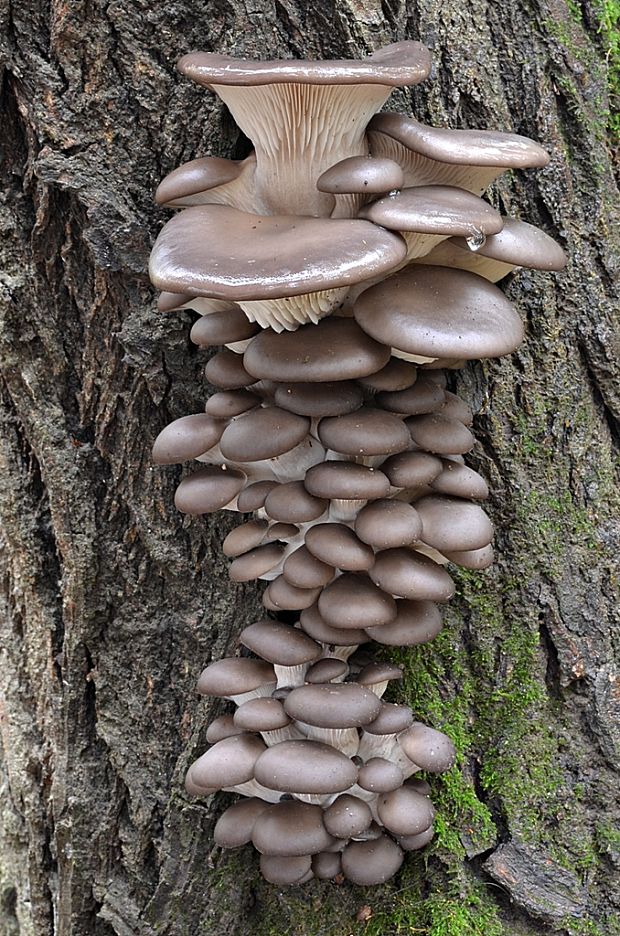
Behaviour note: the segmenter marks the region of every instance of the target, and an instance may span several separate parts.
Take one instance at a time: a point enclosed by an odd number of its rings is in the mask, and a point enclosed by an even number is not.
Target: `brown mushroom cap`
[[[254,776],[257,781],[270,789],[299,794],[328,794],[340,792],[347,789],[357,781],[358,769],[353,762],[342,753],[329,745],[309,740],[292,740],[276,744],[266,750],[259,758],[255,765]]]
[[[376,391],[396,391],[403,390],[413,385],[417,378],[417,368],[411,363],[398,358],[391,357],[385,366],[375,373],[363,378],[358,378],[358,382],[364,387]]]
[[[149,271],[151,280],[158,289],[235,301],[288,297],[359,283],[396,267],[405,257],[406,247],[401,237],[364,220],[251,214],[226,205],[211,204],[186,208],[167,222],[157,238],[150,257]]]
[[[306,547],[314,556],[333,567],[344,570],[355,571],[366,571],[374,564],[374,554],[372,549],[360,540],[351,528],[341,523],[330,522],[314,525],[307,530],[305,537]]]
[[[493,547],[490,545],[474,550],[444,552],[445,558],[449,561],[464,568],[474,570],[483,570],[489,567],[492,563],[494,559],[494,554]]]
[[[434,358],[472,359],[501,356],[515,350],[523,339],[523,325],[513,306],[498,288],[483,278],[466,271],[420,264],[410,266],[363,292],[356,301],[354,309],[355,319],[367,333],[380,342],[406,353]]]
[[[372,813],[366,802],[350,794],[345,793],[337,797],[332,804],[325,809],[323,819],[326,828],[331,835],[337,838],[346,839],[364,833],[372,823]]]
[[[383,367],[389,358],[389,349],[370,338],[351,318],[331,317],[322,320],[317,324],[305,325],[293,332],[275,332],[267,329],[251,340],[244,354],[244,365],[250,374],[259,379],[271,379],[287,383],[328,382],[348,380],[374,373]]]
[[[440,631],[442,627],[442,618],[438,608],[434,602],[399,599],[397,603],[397,617],[393,622],[379,627],[368,628],[367,633],[371,638],[379,643],[390,646],[412,646],[427,642],[435,637]]]
[[[457,498],[438,496],[428,496],[416,501],[416,508],[422,523],[422,541],[440,551],[464,551],[478,549],[489,545],[493,537],[493,527],[488,517],[479,505]]]
[[[263,605],[270,610],[300,610],[310,607],[317,599],[320,592],[320,587],[310,588],[300,588],[288,582],[284,576],[280,575],[271,582],[263,594]]]
[[[175,203],[180,199],[223,185],[236,179],[241,172],[242,162],[225,158],[208,156],[192,160],[171,171],[160,183],[155,194],[155,202],[159,205]]]
[[[424,556],[405,548],[386,550],[377,554],[375,563],[369,574],[372,581],[384,591],[401,598],[445,602],[454,595],[455,588],[453,580],[443,567]]]
[[[248,374],[243,365],[243,356],[228,349],[223,349],[215,354],[206,364],[204,373],[206,378],[212,385],[225,390],[243,389],[254,382],[252,377]]]
[[[404,501],[389,499],[380,499],[367,504],[357,515],[354,526],[356,535],[364,542],[377,549],[386,549],[408,545],[421,539],[422,523],[416,509]]]
[[[364,731],[374,735],[385,735],[396,734],[408,728],[413,723],[413,716],[411,710],[408,706],[391,703],[387,703],[382,701],[381,708],[377,717],[371,722],[364,726]]]
[[[389,457],[380,467],[382,472],[387,476],[389,481],[394,487],[403,488],[414,488],[430,484],[433,480],[439,476],[442,470],[442,463],[440,459],[424,452],[403,452]]]
[[[260,799],[252,797],[241,799],[226,809],[216,823],[214,830],[214,839],[217,845],[226,848],[232,848],[241,846],[251,841],[252,831],[257,817],[268,807],[268,803]]]
[[[317,181],[317,187],[320,191],[335,194],[375,194],[388,192],[402,188],[404,184],[404,176],[400,165],[392,160],[385,158],[374,158],[370,156],[352,156],[340,161],[331,167],[320,176]]]
[[[324,418],[319,423],[318,434],[321,441],[326,447],[347,455],[358,456],[389,455],[410,448],[411,440],[407,428],[401,419],[385,411],[368,407],[363,407],[352,413],[341,416]]]
[[[300,622],[302,629],[316,640],[329,645],[342,646],[355,646],[368,641],[367,633],[360,628],[341,628],[330,625],[321,616],[318,609],[318,605],[315,604],[303,611],[300,617]]]
[[[205,410],[208,415],[220,419],[228,419],[239,415],[260,405],[262,401],[260,397],[246,389],[236,389],[238,390],[222,391],[214,393],[207,401],[205,405]]]
[[[378,801],[378,811],[379,817],[384,826],[392,832],[398,835],[409,835],[418,834],[429,828],[432,824],[434,816],[434,810],[430,799],[407,786],[401,786],[400,788],[381,795]]]
[[[347,845],[342,855],[342,869],[345,876],[355,884],[367,886],[383,883],[391,878],[399,869],[403,860],[403,853],[400,847],[389,837],[383,835],[371,841],[353,841]]]
[[[214,744],[225,738],[242,733],[243,730],[234,725],[234,719],[232,714],[223,714],[218,716],[208,725],[206,733],[206,739],[209,744]]]
[[[341,415],[352,412],[360,407],[363,402],[363,394],[361,388],[351,381],[341,381],[325,383],[291,383],[279,384],[276,389],[274,400],[276,405],[295,413],[312,418]]]
[[[268,493],[263,506],[268,516],[275,520],[291,523],[299,523],[308,522],[318,519],[326,510],[328,505],[326,500],[314,496],[307,491],[303,481],[293,481],[280,484]]]
[[[566,256],[555,240],[535,226],[512,218],[505,218],[502,230],[486,238],[485,243],[476,249],[476,254],[514,266],[551,271],[560,271],[566,266]],[[469,251],[469,246],[466,240],[458,237],[451,242],[456,246]]]
[[[332,566],[322,561],[311,553],[305,546],[301,546],[288,556],[284,563],[283,570],[284,577],[292,584],[300,588],[315,588],[325,585],[334,578],[335,571]]]
[[[375,686],[382,683],[393,680],[401,680],[403,677],[403,667],[386,661],[372,661],[363,667],[356,678],[356,682],[362,686]],[[379,707],[377,716],[381,710]]]
[[[341,872],[341,857],[339,853],[335,852],[322,852],[312,857],[311,867],[315,877],[321,880],[330,880],[338,876]]]
[[[391,595],[381,590],[367,575],[345,572],[324,588],[318,600],[318,609],[321,616],[332,627],[345,629],[350,628],[360,629],[391,622],[396,616],[396,604]]]
[[[273,489],[278,486],[278,482],[269,480],[264,480],[247,485],[240,493],[238,497],[237,504],[239,511],[246,513],[255,511],[263,507],[268,493]]]
[[[446,397],[445,391],[435,382],[424,376],[420,376],[414,385],[404,390],[393,392],[379,392],[376,397],[376,403],[383,408],[396,413],[411,415],[417,415],[434,412],[441,409],[445,403]]]
[[[239,642],[258,655],[272,663],[284,666],[297,666],[314,661],[320,658],[322,650],[319,644],[300,629],[279,621],[267,619],[262,619],[244,628],[239,637]]]
[[[411,851],[419,849],[423,847],[431,841],[434,835],[434,830],[432,824],[429,828],[422,832],[415,835],[411,835],[399,836],[398,841],[400,846],[406,851]]]
[[[249,339],[259,332],[260,328],[256,323],[250,322],[241,308],[234,306],[229,310],[225,310],[202,316],[194,324],[190,332],[190,338],[192,342],[200,347],[207,347],[223,345]]]
[[[272,522],[269,527],[265,537],[265,541],[282,540],[287,541],[297,536],[299,532],[299,527],[292,523]]]
[[[153,461],[157,464],[163,465],[179,463],[194,458],[204,453],[217,444],[225,427],[225,423],[206,414],[200,413],[182,417],[167,425],[158,435],[153,446]]]
[[[259,545],[263,540],[268,529],[269,523],[265,520],[252,520],[233,529],[225,538],[222,544],[222,550],[225,556],[230,557],[236,557]]]
[[[475,443],[475,438],[469,429],[458,420],[445,416],[439,412],[420,416],[410,417],[405,421],[408,429],[414,442],[428,452],[445,455],[464,454],[470,451]]]
[[[253,778],[256,761],[267,749],[261,738],[256,735],[244,733],[221,739],[210,748],[190,766],[187,776],[190,783],[199,787],[220,789],[243,783]]]
[[[234,582],[239,583],[252,581],[266,574],[279,565],[285,550],[284,545],[276,542],[261,545],[235,558],[229,568],[229,577]]]
[[[310,468],[306,473],[304,485],[312,495],[329,499],[358,500],[371,500],[386,496],[389,490],[389,482],[386,477],[381,471],[352,462],[338,461],[325,461]]]
[[[404,778],[402,770],[392,761],[380,757],[376,757],[368,760],[360,769],[358,777],[358,784],[365,790],[376,793],[386,793],[397,789],[402,785]]]
[[[291,720],[287,715],[280,700],[270,697],[261,697],[246,701],[239,706],[234,715],[234,722],[236,726],[246,731],[255,732],[265,732],[274,731],[287,726]]]
[[[420,768],[429,772],[438,773],[447,770],[453,765],[455,757],[455,748],[451,740],[443,733],[416,721],[398,737],[399,744],[408,758]]]
[[[174,500],[176,508],[180,511],[192,515],[200,515],[216,511],[222,508],[236,497],[242,489],[246,479],[245,473],[237,469],[223,468],[216,466],[209,466],[183,479],[176,490]]]
[[[487,483],[481,475],[477,472],[461,463],[445,459],[442,463],[443,467],[441,473],[430,482],[430,486],[439,494],[477,500],[488,499],[489,491]]]
[[[285,856],[297,856],[317,853],[326,849],[334,842],[324,826],[321,807],[293,800],[287,800],[282,802],[268,806],[256,819],[252,833],[252,841],[255,847],[261,854]]]
[[[348,665],[343,661],[334,657],[327,657],[319,660],[311,666],[306,672],[305,677],[305,681],[311,684],[326,683],[343,676],[348,672]]]
[[[276,457],[289,451],[297,445],[307,436],[310,420],[274,406],[268,406],[255,409],[231,421],[223,432],[220,441],[220,448],[225,458],[240,462],[251,462]]]
[[[444,390],[445,402],[440,411],[444,415],[457,419],[470,428],[473,423],[473,411],[466,402],[456,395],[447,390]]]
[[[390,86],[405,86],[420,83],[430,72],[430,53],[424,45],[415,41],[404,41],[385,46],[362,60],[301,61],[297,60],[254,61],[235,58],[215,53],[193,52],[182,57],[177,64],[178,70],[198,83],[209,87],[216,85],[251,86],[277,84],[343,85],[376,84]]]
[[[311,870],[312,859],[310,855],[296,856],[288,856],[268,855],[262,854],[260,858],[260,868],[262,876],[270,883],[278,885],[290,885],[302,883]]]
[[[293,689],[284,702],[284,709],[290,717],[314,726],[324,728],[346,728],[359,727],[378,716],[382,703],[373,692],[355,683],[323,684],[306,685]]]
[[[357,215],[389,229],[439,235],[471,237],[475,234],[495,234],[502,229],[503,219],[498,212],[476,195],[453,186],[429,185],[405,188],[400,192],[383,198],[363,207]]]
[[[276,684],[276,678],[272,665],[262,660],[256,660],[245,658],[226,658],[211,663],[202,672],[198,680],[197,689],[201,695],[205,695],[225,698],[246,693],[266,685]]]

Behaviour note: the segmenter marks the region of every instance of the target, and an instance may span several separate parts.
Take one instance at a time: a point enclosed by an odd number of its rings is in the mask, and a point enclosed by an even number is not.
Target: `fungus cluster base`
[[[502,216],[479,196],[503,170],[544,165],[548,157],[535,142],[507,133],[437,130],[395,113],[376,116],[393,86],[414,84],[428,75],[429,55],[418,42],[391,45],[360,62],[248,62],[200,52],[181,59],[180,70],[219,93],[256,148],[244,162],[199,158],[169,174],[158,190],[158,202],[183,209],[165,226],[153,250],[150,269],[163,309],[193,308],[201,314],[190,335],[199,348],[216,349],[204,374],[214,389],[203,412],[182,416],[164,429],[155,441],[154,460],[163,466],[195,459],[203,465],[180,482],[174,500],[179,511],[197,517],[227,508],[245,516],[223,542],[233,583],[263,580],[265,617],[240,632],[239,655],[209,664],[198,680],[199,693],[229,699],[235,709],[207,727],[208,750],[191,765],[185,782],[189,794],[203,797],[224,788],[243,795],[216,823],[215,842],[228,849],[252,842],[261,855],[261,873],[276,885],[343,876],[360,885],[380,884],[398,871],[405,851],[423,847],[434,835],[430,785],[415,774],[443,772],[455,761],[451,739],[415,718],[409,707],[382,701],[386,688],[402,671],[373,657],[368,642],[405,647],[430,641],[441,629],[440,605],[455,592],[449,565],[482,570],[492,562],[492,525],[480,504],[488,495],[487,483],[463,460],[474,444],[471,409],[449,389],[449,372],[471,359],[511,353],[523,338],[521,319],[495,283],[518,265],[560,270],[565,258],[553,240],[529,224]]]

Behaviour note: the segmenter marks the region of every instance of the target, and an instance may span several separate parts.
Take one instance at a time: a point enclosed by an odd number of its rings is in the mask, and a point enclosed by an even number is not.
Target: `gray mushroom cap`
[[[227,713],[216,717],[207,727],[206,736],[207,742],[213,745],[224,738],[242,733],[242,729],[234,725],[233,715]]]
[[[209,156],[192,160],[176,168],[165,177],[159,185],[155,194],[155,202],[160,205],[177,203],[183,199],[230,182],[238,177],[242,168],[242,162],[218,157]]]
[[[392,595],[383,591],[364,574],[344,572],[322,591],[318,600],[318,610],[322,618],[331,626],[342,629],[353,628],[364,628],[390,622],[396,618],[396,605]]]
[[[214,393],[207,401],[205,405],[205,410],[208,415],[218,419],[228,419],[240,415],[248,410],[253,409],[261,404],[261,398],[255,394],[246,389],[236,389],[238,390],[222,391]]]
[[[298,587],[290,583],[284,576],[280,575],[271,581],[264,593],[262,598],[263,604],[267,609],[276,611],[289,610],[300,610],[310,607],[317,599],[320,592],[320,587],[306,589]]]
[[[285,856],[298,856],[318,853],[327,849],[333,842],[333,838],[327,831],[323,823],[322,807],[293,800],[287,800],[267,807],[256,819],[252,833],[252,841],[255,847],[261,854]]]
[[[566,255],[556,241],[536,226],[511,218],[505,218],[502,230],[486,238],[485,242],[475,252],[480,255],[509,265],[551,271],[560,271],[566,266]],[[451,242],[456,246],[468,251],[470,250],[467,240],[457,237]]]
[[[398,840],[399,844],[403,850],[408,851],[418,850],[430,842],[434,836],[434,830],[432,825],[427,829],[419,834],[399,836]]]
[[[204,453],[217,444],[225,427],[225,423],[210,416],[205,413],[198,413],[182,417],[167,425],[158,435],[153,446],[153,461],[157,464],[163,465],[179,463],[194,458]]]
[[[233,560],[229,568],[229,576],[232,581],[238,583],[253,581],[268,573],[279,565],[284,554],[285,548],[283,544],[273,542],[256,547],[237,557]]]
[[[437,411],[441,409],[445,402],[446,396],[445,391],[436,383],[426,377],[420,376],[414,385],[404,390],[393,392],[379,392],[376,397],[376,403],[383,408],[393,412],[411,415],[418,415]]]
[[[389,481],[394,487],[403,488],[414,488],[430,484],[439,476],[442,470],[442,463],[440,459],[426,452],[402,452],[389,457],[380,467],[382,472],[387,476]]]
[[[298,523],[309,522],[317,519],[324,514],[329,503],[324,499],[318,498],[309,493],[305,487],[303,481],[291,481],[277,486],[268,493],[263,506],[265,511],[271,519],[291,523]]]
[[[404,778],[403,772],[398,765],[382,757],[375,757],[368,760],[360,769],[358,777],[358,784],[365,790],[376,793],[384,793],[392,791],[398,788],[402,785]]]
[[[389,229],[439,235],[471,237],[475,234],[495,234],[502,230],[503,220],[498,212],[476,195],[452,186],[431,185],[412,187],[369,204],[360,210],[359,216]]]
[[[444,415],[439,412],[420,416],[410,417],[405,421],[414,442],[429,452],[442,455],[449,455],[464,454],[470,451],[475,443],[475,438],[469,429],[458,420]]]
[[[179,511],[192,515],[200,515],[217,511],[233,500],[242,489],[246,480],[246,476],[241,470],[229,468],[225,469],[218,466],[209,466],[183,479],[176,490],[174,502]]]
[[[368,841],[355,841],[348,844],[342,855],[342,869],[345,876],[355,884],[367,886],[383,883],[391,878],[399,869],[403,860],[403,853],[400,847],[388,836],[383,835],[375,839]]]
[[[278,481],[264,480],[247,485],[240,493],[237,502],[238,508],[241,512],[248,513],[262,508],[269,492],[278,486]]]
[[[492,563],[494,559],[494,554],[493,547],[490,545],[475,550],[455,551],[449,552],[447,551],[443,554],[447,560],[466,569],[477,570],[483,570],[489,567]]]
[[[429,828],[432,824],[434,816],[434,810],[430,799],[405,785],[388,793],[383,794],[379,797],[377,810],[380,820],[387,829],[398,835],[409,835],[418,834]]]
[[[263,854],[260,858],[260,868],[262,876],[270,883],[278,885],[290,885],[302,883],[312,877],[311,865],[312,860],[310,855],[298,856],[287,856],[267,855]]]
[[[305,325],[292,332],[277,333],[267,329],[251,340],[244,354],[244,365],[250,374],[259,379],[267,379],[295,383],[343,381],[365,376],[381,369],[389,358],[389,348],[369,337],[352,319],[335,316],[321,320],[318,324]]]
[[[356,782],[358,769],[348,757],[329,745],[309,740],[293,740],[279,743],[267,749],[257,761],[254,774],[256,780],[267,788],[287,792],[301,794],[331,794],[346,790]]]
[[[382,703],[373,692],[355,683],[342,683],[336,684],[328,683],[302,686],[293,690],[284,701],[284,709],[290,717],[320,728],[346,728],[359,727],[378,716]]]
[[[489,492],[487,481],[477,472],[465,465],[451,460],[444,459],[442,463],[442,471],[429,483],[433,490],[439,494],[476,500],[483,500],[488,498]]]
[[[354,526],[356,535],[364,542],[377,549],[386,549],[405,546],[420,540],[422,531],[422,522],[415,507],[403,501],[391,499],[380,499],[367,504],[357,515]]]
[[[333,645],[345,647],[358,645],[369,641],[366,632],[360,628],[341,628],[328,624],[320,614],[317,603],[304,610],[300,617],[300,623],[303,630],[315,639],[329,645]]]
[[[319,559],[338,569],[354,571],[364,571],[370,569],[374,562],[374,554],[372,549],[365,543],[361,541],[353,530],[344,524],[331,522],[314,525],[307,530],[305,537],[305,542],[308,550]]]
[[[364,726],[364,731],[374,735],[385,735],[396,734],[405,730],[413,723],[413,716],[411,710],[408,706],[398,704],[382,702],[381,708],[377,717],[371,722]]]
[[[207,380],[215,387],[226,390],[242,389],[254,382],[252,377],[245,370],[242,356],[229,349],[223,349],[215,354],[206,364],[204,373]]]
[[[479,505],[457,498],[431,495],[416,501],[416,508],[422,523],[422,540],[440,551],[462,551],[473,550],[488,546],[493,537],[493,527],[488,517]]]
[[[187,774],[188,782],[200,787],[220,789],[243,783],[253,778],[256,761],[267,749],[261,738],[251,734],[243,733],[222,739],[215,744],[191,765]]]
[[[352,412],[360,407],[363,402],[363,394],[361,388],[351,381],[340,381],[325,383],[295,383],[281,384],[277,386],[274,399],[276,405],[295,413],[313,418],[341,415]]]
[[[341,857],[339,853],[335,852],[322,852],[312,857],[311,867],[315,877],[321,880],[330,880],[341,874]]]
[[[400,746],[408,758],[419,767],[424,770],[437,773],[447,770],[453,765],[455,757],[455,748],[451,740],[443,733],[416,721],[406,731],[399,735],[398,740]]]
[[[392,356],[385,366],[379,371],[366,377],[358,378],[358,382],[363,386],[373,391],[397,391],[405,389],[413,385],[417,378],[417,368],[411,363]]]
[[[288,555],[284,563],[282,574],[292,584],[301,588],[311,588],[320,587],[331,581],[335,573],[335,569],[330,565],[322,561],[312,554],[306,547],[302,545]]]
[[[404,548],[386,550],[377,554],[375,564],[368,574],[373,582],[383,590],[401,598],[446,602],[454,595],[455,587],[450,575],[442,567],[425,556]]]
[[[348,672],[348,665],[343,661],[334,657],[327,657],[319,660],[310,666],[305,675],[305,681],[311,684],[331,682],[333,680],[345,676]]]
[[[403,667],[386,661],[372,661],[363,667],[357,676],[356,681],[360,686],[373,686],[393,680],[401,680],[403,677]],[[377,710],[377,718],[381,711],[381,706]]]
[[[410,448],[411,441],[407,428],[401,419],[385,411],[368,407],[362,407],[356,411],[346,415],[321,419],[318,428],[318,434],[321,441],[326,447],[347,455],[360,456],[389,455]]]
[[[234,715],[234,722],[236,726],[246,731],[255,732],[264,732],[275,731],[287,726],[291,720],[286,713],[280,700],[270,697],[262,697],[251,699],[241,704],[237,709]]]
[[[376,194],[388,192],[402,188],[404,184],[404,176],[400,165],[392,160],[385,158],[374,158],[370,156],[352,156],[340,161],[331,167],[320,176],[317,181],[317,187],[320,191],[335,194]]]
[[[325,461],[311,467],[306,473],[304,484],[307,490],[313,495],[329,499],[358,500],[371,500],[386,496],[389,491],[390,483],[382,471],[352,462],[342,461]]]
[[[393,622],[379,627],[367,628],[367,633],[371,638],[379,643],[390,646],[412,646],[427,642],[435,637],[440,631],[442,627],[442,616],[436,604],[428,600],[420,601],[405,599],[397,600],[397,617]]]
[[[434,358],[474,359],[499,356],[510,353],[522,342],[523,326],[513,306],[498,288],[481,277],[467,271],[420,265],[410,266],[363,292],[356,301],[354,308],[355,319],[366,332],[380,342],[406,353]]]
[[[262,542],[268,529],[269,523],[265,520],[251,520],[233,529],[225,538],[222,544],[222,550],[225,556],[230,557],[234,557],[240,555],[257,546]]]
[[[300,629],[279,621],[267,619],[262,619],[244,628],[239,637],[239,642],[255,653],[271,663],[284,666],[297,666],[314,661],[320,658],[322,650],[319,644]]]
[[[372,814],[370,808],[366,802],[350,794],[345,793],[337,797],[332,804],[325,809],[323,819],[326,828],[331,835],[344,840],[361,834],[368,829],[372,821]]]
[[[152,250],[149,267],[150,279],[158,289],[235,301],[290,297],[358,283],[394,268],[405,258],[406,247],[401,237],[365,220],[252,214],[224,205],[211,204],[186,208],[169,220],[160,233]]]
[[[197,686],[198,692],[203,695],[225,698],[243,694],[267,685],[275,685],[277,680],[272,665],[262,660],[255,660],[247,658],[236,657],[222,659],[209,664],[202,672],[199,678]]]
[[[306,436],[310,425],[308,419],[274,406],[255,409],[231,421],[223,432],[220,441],[220,449],[225,458],[240,462],[251,462],[276,457],[289,451],[301,442]]]
[[[228,344],[252,338],[260,331],[260,327],[255,323],[249,321],[242,309],[234,305],[231,309],[225,310],[202,316],[194,323],[190,332],[190,338],[193,343],[203,348]]]
[[[214,830],[214,839],[217,845],[226,848],[233,848],[241,846],[251,841],[253,827],[258,816],[268,807],[268,803],[260,799],[252,797],[253,798],[243,798],[229,807],[220,817],[216,823]]]

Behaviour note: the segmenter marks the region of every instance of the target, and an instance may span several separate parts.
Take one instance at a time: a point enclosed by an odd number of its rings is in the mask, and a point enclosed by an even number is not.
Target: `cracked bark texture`
[[[0,443],[2,763],[0,809],[0,932],[9,936],[113,936],[278,934],[423,933],[439,936],[619,933],[620,843],[617,821],[620,685],[612,654],[619,635],[617,604],[619,391],[617,297],[617,191],[606,133],[605,50],[594,7],[562,0],[468,0],[345,0],[337,4],[288,0],[147,3],[143,0],[23,0],[3,8],[2,160],[0,309]],[[174,73],[178,56],[197,47],[251,57],[353,57],[403,37],[422,39],[434,53],[434,76],[415,92],[395,92],[390,105],[432,123],[514,130],[539,140],[554,154],[548,170],[504,178],[491,196],[497,206],[542,226],[565,246],[571,262],[562,276],[519,273],[506,286],[526,318],[527,341],[512,358],[459,371],[457,389],[477,408],[475,465],[491,482],[498,560],[489,573],[460,575],[460,591],[439,641],[401,655],[411,674],[399,696],[440,729],[460,733],[461,769],[438,792],[441,828],[432,853],[409,858],[397,882],[369,891],[322,882],[282,892],[260,880],[251,849],[223,854],[212,846],[212,826],[228,797],[191,802],[181,787],[185,768],[204,749],[206,723],[219,706],[194,696],[200,668],[234,648],[236,634],[260,611],[256,589],[230,585],[219,546],[232,518],[182,519],[171,504],[178,471],[150,466],[151,441],[167,422],[204,405],[203,357],[187,340],[192,313],[158,314],[146,275],[147,254],[166,213],[153,209],[152,192],[166,171],[199,154],[244,156],[248,146],[215,98]]]

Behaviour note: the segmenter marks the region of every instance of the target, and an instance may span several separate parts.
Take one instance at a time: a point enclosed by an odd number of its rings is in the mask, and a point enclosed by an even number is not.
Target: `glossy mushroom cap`
[[[319,424],[318,432],[320,440],[326,447],[350,456],[363,456],[386,455],[402,451],[410,447],[411,441],[407,428],[399,418],[382,410],[363,407],[352,413],[341,416],[322,419]]]
[[[442,567],[425,556],[404,548],[386,550],[377,554],[375,563],[369,574],[371,580],[384,591],[401,598],[446,602],[454,595],[455,587],[451,577]]]
[[[364,571],[370,569],[374,562],[374,554],[372,550],[366,543],[362,542],[351,528],[343,524],[331,522],[313,525],[306,533],[305,540],[307,549],[319,559],[338,569],[354,571]]]
[[[197,345],[204,348],[228,344],[246,340],[251,338],[259,332],[259,327],[256,323],[250,322],[240,307],[234,305],[229,309],[203,316],[196,321],[190,332],[190,339]]]
[[[403,188],[404,178],[403,172],[399,164],[389,159],[366,156],[353,156],[345,159],[331,167],[319,177],[316,184],[320,191],[335,194],[345,194],[349,193],[364,194],[375,194],[384,193]]]
[[[383,735],[396,734],[405,730],[410,727],[413,721],[413,717],[410,709],[406,706],[398,704],[382,702],[381,708],[377,717],[372,722],[368,723],[364,726],[364,731],[374,735]]]
[[[297,445],[306,437],[310,423],[306,418],[272,406],[255,409],[231,421],[223,432],[220,441],[220,448],[224,457],[237,462],[250,462],[277,457],[289,451]]]
[[[347,789],[354,784],[357,778],[358,770],[351,760],[335,748],[317,741],[305,740],[293,740],[279,743],[266,750],[256,763],[254,776],[257,781],[270,789],[299,794],[328,794],[340,792]]]
[[[367,628],[367,633],[371,638],[379,643],[390,646],[412,646],[427,642],[435,637],[440,631],[442,627],[442,616],[436,604],[427,600],[417,600],[399,599],[397,603],[397,616],[393,622],[377,627]]]
[[[359,835],[366,831],[372,822],[372,813],[367,803],[353,795],[345,793],[337,797],[332,804],[325,809],[323,818],[326,829],[334,837],[345,839]]]
[[[319,644],[301,630],[284,623],[268,619],[263,619],[246,627],[239,636],[239,642],[267,661],[284,666],[296,666],[317,660],[321,655],[322,650]]]
[[[359,627],[349,627],[343,628],[329,624],[321,615],[316,603],[301,612],[300,623],[303,630],[315,639],[329,645],[345,647],[355,646],[367,642],[368,637],[365,631]]]
[[[365,575],[346,572],[334,580],[322,591],[318,600],[318,611],[327,624],[340,629],[372,627],[392,621],[396,616],[396,605],[392,596],[379,588]]]
[[[281,701],[271,697],[260,697],[262,698],[251,699],[241,704],[234,714],[234,724],[245,731],[256,732],[265,732],[276,731],[289,725],[291,720],[285,712]]]
[[[361,388],[351,381],[343,381],[332,383],[296,383],[290,382],[277,385],[274,398],[276,405],[295,413],[313,418],[342,415],[354,411],[362,405],[363,395]]]
[[[187,775],[188,783],[199,787],[220,789],[243,783],[253,778],[256,761],[267,749],[261,738],[255,735],[243,733],[223,739],[212,746],[196,761],[191,766]]]
[[[418,834],[429,828],[432,824],[434,816],[434,810],[429,798],[407,786],[401,786],[400,788],[384,794],[379,797],[378,806],[378,814],[383,825],[390,831],[398,835],[407,835]]]
[[[480,506],[461,499],[438,496],[423,497],[415,503],[422,525],[422,541],[442,552],[473,550],[488,546],[493,537],[493,527],[488,517]]]
[[[384,473],[380,470],[351,462],[343,461],[325,461],[310,468],[306,473],[304,484],[307,490],[313,495],[329,499],[358,500],[371,500],[386,496],[389,491],[390,484]]]
[[[416,721],[406,731],[399,735],[398,741],[406,756],[421,769],[436,773],[446,771],[453,765],[455,757],[455,748],[451,740],[443,733]]]
[[[379,499],[365,506],[357,515],[354,526],[356,534],[362,541],[379,550],[409,545],[420,540],[422,531],[422,523],[416,508],[403,501],[387,499]]]

